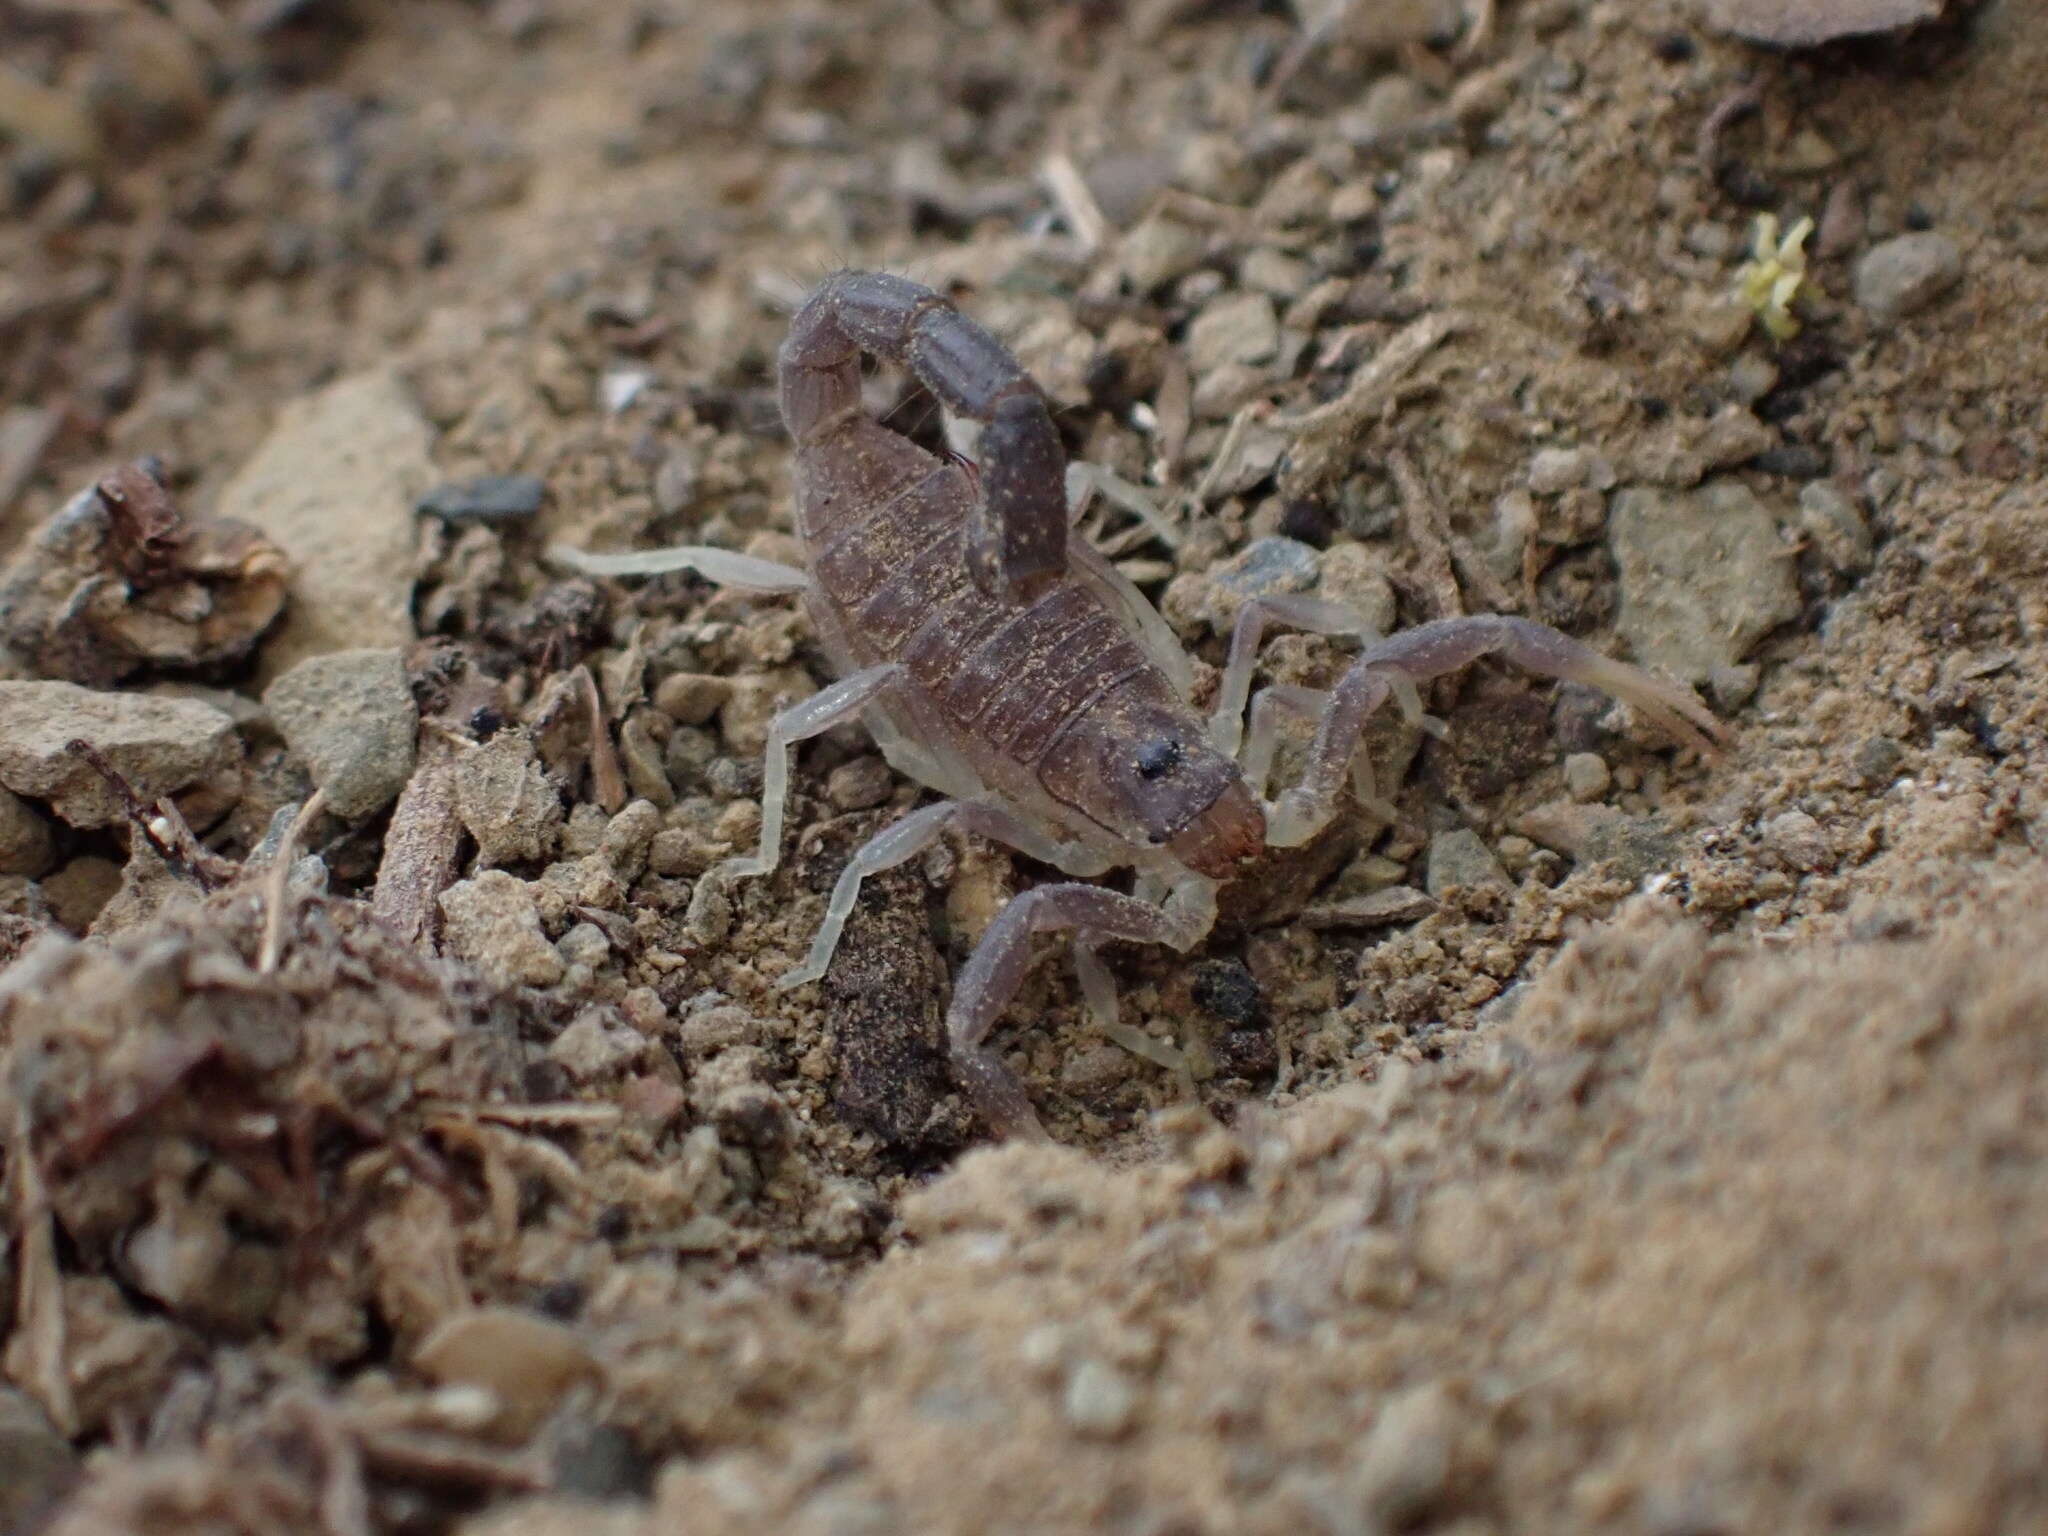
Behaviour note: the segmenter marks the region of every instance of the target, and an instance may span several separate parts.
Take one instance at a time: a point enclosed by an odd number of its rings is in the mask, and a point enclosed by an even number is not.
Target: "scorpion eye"
[[[1146,781],[1155,780],[1170,772],[1183,758],[1184,750],[1178,741],[1169,737],[1161,737],[1146,743],[1139,750],[1135,763],[1137,774]]]

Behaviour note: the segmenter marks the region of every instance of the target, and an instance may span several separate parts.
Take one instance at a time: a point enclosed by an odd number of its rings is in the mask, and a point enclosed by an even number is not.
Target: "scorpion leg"
[[[780,841],[787,795],[791,757],[795,745],[855,716],[898,677],[901,668],[890,662],[857,672],[778,714],[771,725],[764,757],[761,836],[757,854],[726,859],[711,872],[729,878],[761,875],[772,871],[780,862]]]
[[[1611,658],[1551,628],[1525,619],[1498,615],[1477,615],[1426,623],[1373,643],[1357,658],[1333,692],[1321,720],[1302,781],[1277,799],[1268,817],[1270,845],[1294,846],[1306,841],[1334,815],[1338,790],[1365,721],[1387,698],[1492,653],[1535,673],[1595,686],[1643,711],[1665,731],[1711,756],[1729,732],[1686,689]]]
[[[787,990],[821,978],[826,973],[865,878],[897,866],[934,844],[949,824],[980,833],[1080,878],[1104,874],[1112,862],[1082,844],[1061,842],[1037,831],[1022,819],[998,807],[982,802],[947,800],[916,810],[881,831],[855,852],[836,881],[823,919],[805,960],[777,980],[777,990]]]
[[[967,560],[977,587],[1006,603],[1029,603],[1067,571],[1068,516],[1064,477],[1065,453],[1042,394],[1004,344],[943,296],[911,280],[886,273],[843,271],[827,279],[798,312],[781,353],[782,413],[799,444],[859,410],[858,354],[864,351],[907,366],[953,414],[983,423],[981,492],[968,526]]]
[[[562,545],[549,550],[551,560],[587,575],[603,577],[662,574],[690,570],[719,585],[739,590],[771,593],[804,591],[810,584],[810,578],[800,570],[760,558],[714,547],[685,545],[655,550],[598,555]]]
[[[1113,940],[1164,944],[1186,951],[1211,929],[1215,915],[1215,883],[1191,875],[1173,887],[1163,907],[1089,884],[1059,883],[1037,887],[1014,898],[989,927],[956,981],[947,1027],[957,1075],[986,1120],[998,1134],[1044,1139],[1045,1134],[1021,1084],[985,1041],[1024,978],[1031,961],[1031,936],[1044,930],[1069,929],[1086,949]],[[1083,970],[1083,989],[1090,986],[1090,974]]]

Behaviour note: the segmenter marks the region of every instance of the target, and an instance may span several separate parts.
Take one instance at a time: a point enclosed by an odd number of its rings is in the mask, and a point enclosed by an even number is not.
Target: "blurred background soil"
[[[2048,20],[2031,4],[1403,0],[1403,4],[323,0],[22,0],[0,18],[0,1532],[1266,1531],[1997,1532],[2048,1529],[2048,465]],[[1053,396],[1071,453],[1100,469],[1081,525],[1159,605],[1208,678],[1246,595],[1312,589],[1392,626],[1505,607],[1696,684],[1737,735],[1723,760],[1676,751],[1606,699],[1483,665],[1434,691],[1443,740],[1385,721],[1368,739],[1393,819],[1356,805],[1315,846],[1269,857],[1195,954],[1114,950],[1126,1019],[1188,1051],[1197,1092],[1090,1031],[1065,966],[1041,964],[997,1033],[1060,1145],[992,1147],[949,1081],[939,1033],[951,977],[1002,900],[1046,871],[968,838],[873,882],[823,985],[778,994],[849,851],[920,798],[851,730],[803,750],[781,870],[734,886],[704,874],[755,835],[766,723],[830,674],[794,605],[678,578],[592,582],[547,553],[699,541],[780,557],[792,549],[774,350],[808,286],[840,265],[890,267],[938,287],[1004,338]],[[1269,645],[1266,677],[1327,686],[1345,643],[1290,635]],[[870,404],[931,447],[947,432],[923,390],[884,369]]]

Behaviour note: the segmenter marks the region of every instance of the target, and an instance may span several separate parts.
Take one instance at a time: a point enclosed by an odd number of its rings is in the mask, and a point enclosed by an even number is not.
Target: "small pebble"
[[[574,1386],[599,1379],[601,1369],[572,1329],[540,1315],[496,1305],[458,1312],[427,1336],[414,1353],[412,1365],[430,1380],[488,1390],[497,1408],[492,1429],[507,1441],[522,1441]]]
[[[1890,782],[1904,758],[1904,749],[1899,742],[1884,736],[1872,736],[1861,743],[1854,754],[1853,763],[1860,781],[1865,787],[1875,789]]]
[[[1752,407],[1776,386],[1779,376],[1778,366],[1766,356],[1752,351],[1740,355],[1728,368],[1728,390],[1737,402],[1746,407]]]
[[[732,693],[732,682],[728,678],[704,674],[677,672],[664,677],[655,689],[654,702],[656,707],[679,723],[693,726],[705,724],[713,718]]]
[[[545,938],[533,892],[526,883],[503,871],[489,869],[442,892],[438,900],[444,919],[444,939],[452,953],[505,984],[545,987],[561,981],[565,968],[560,954]]]
[[[1438,903],[1428,895],[1409,886],[1396,884],[1365,894],[1309,906],[1301,914],[1303,925],[1316,930],[1363,929],[1407,924],[1419,920],[1437,910]]]
[[[1208,305],[1189,326],[1186,342],[1188,366],[1199,377],[1230,363],[1257,364],[1271,359],[1278,350],[1280,337],[1278,319],[1272,300],[1263,293],[1232,292]]]
[[[418,716],[400,651],[394,649],[360,649],[308,657],[278,678],[264,693],[264,704],[293,753],[306,763],[316,785],[326,793],[328,808],[343,820],[361,821],[388,806],[405,786],[414,764]]]
[[[1720,409],[1708,423],[1695,446],[1707,469],[1729,468],[1748,462],[1778,444],[1777,434],[1744,406],[1731,403]]]
[[[1078,1434],[1097,1439],[1116,1439],[1127,1433],[1134,1424],[1139,1404],[1139,1390],[1120,1370],[1104,1362],[1091,1359],[1080,1362],[1069,1376],[1061,1405],[1067,1422]]]
[[[1715,667],[1709,674],[1707,681],[1708,689],[1718,709],[1725,713],[1740,709],[1754,698],[1760,684],[1760,667],[1754,662]]]
[[[1761,828],[1765,847],[1781,863],[1792,870],[1811,873],[1825,868],[1833,862],[1833,851],[1824,831],[1816,819],[1805,811],[1792,810],[1773,818]]]
[[[1611,778],[1607,763],[1597,753],[1581,752],[1568,755],[1563,764],[1563,773],[1568,793],[1576,802],[1589,803],[1602,799],[1610,786]]]
[[[881,756],[869,754],[840,765],[828,775],[825,788],[826,799],[836,810],[849,811],[868,809],[885,802],[894,786],[894,774]]]
[[[444,483],[424,494],[416,504],[416,512],[449,520],[501,521],[535,516],[541,509],[545,496],[545,482],[532,475],[484,475],[461,481]]]
[[[1869,568],[1873,555],[1873,541],[1868,522],[1852,497],[1831,482],[1816,480],[1804,486],[1800,493],[1801,525],[1815,551],[1835,570],[1851,574]]]
[[[1856,264],[1853,282],[1856,301],[1878,321],[1892,322],[1923,310],[1955,286],[1962,276],[1962,255],[1953,241],[1938,232],[1926,231],[1900,235],[1871,249]]]
[[[1452,887],[1472,888],[1484,885],[1507,887],[1511,884],[1498,860],[1477,833],[1465,827],[1435,834],[1428,849],[1425,885],[1429,896],[1439,898]]]
[[[1582,448],[1551,447],[1540,450],[1531,458],[1527,473],[1528,488],[1531,493],[1542,496],[1556,495],[1586,483],[1594,457],[1590,451]]]
[[[1400,1530],[1414,1525],[1444,1498],[1449,1488],[1457,1430],[1457,1408],[1447,1388],[1433,1383],[1404,1389],[1386,1399],[1360,1449],[1357,1474],[1361,1499],[1372,1516],[1375,1529]]]
[[[0,875],[40,876],[49,868],[53,857],[53,844],[50,826],[28,803],[4,788],[0,788]]]
[[[1242,959],[1224,958],[1204,962],[1197,967],[1191,981],[1191,994],[1196,1004],[1228,1025],[1239,1028],[1250,1025],[1260,1018],[1263,1005],[1262,991],[1256,978]]]

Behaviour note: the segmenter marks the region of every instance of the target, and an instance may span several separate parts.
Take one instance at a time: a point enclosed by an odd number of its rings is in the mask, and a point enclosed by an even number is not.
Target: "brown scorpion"
[[[1347,775],[1364,803],[1375,803],[1369,765],[1357,748],[1366,719],[1390,699],[1421,719],[1418,685],[1489,654],[1623,698],[1682,741],[1710,752],[1723,727],[1689,692],[1528,619],[1489,614],[1436,620],[1384,638],[1342,606],[1296,595],[1248,599],[1236,619],[1214,712],[1204,721],[1190,700],[1193,667],[1149,601],[1070,526],[1062,446],[1043,394],[1004,345],[940,294],[897,275],[845,270],[827,279],[797,312],[779,357],[780,409],[794,442],[795,523],[808,570],[699,545],[623,556],[571,555],[571,564],[598,576],[686,570],[739,590],[800,593],[840,680],[775,717],[766,749],[759,851],[727,860],[706,878],[764,875],[778,865],[794,744],[860,716],[893,767],[946,797],[899,819],[856,852],[839,878],[807,958],[778,981],[786,989],[823,976],[865,877],[916,856],[951,826],[988,836],[1071,877],[1017,894],[989,926],[957,979],[946,1023],[957,1076],[998,1134],[1044,1136],[1024,1088],[986,1040],[1028,970],[1034,933],[1065,929],[1088,1010],[1107,1035],[1158,1062],[1178,1064],[1179,1052],[1117,1021],[1116,989],[1096,950],[1118,939],[1190,949],[1212,929],[1218,888],[1264,847],[1302,845],[1333,819]],[[950,412],[980,423],[980,470],[936,457],[863,412],[862,354],[906,365]],[[1328,691],[1274,683],[1249,697],[1261,634],[1273,623],[1364,642],[1338,684]],[[1316,725],[1299,783],[1265,799],[1282,713]],[[1135,870],[1131,894],[1086,882],[1122,866]]]

